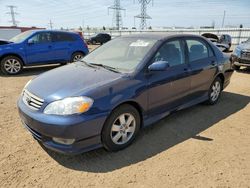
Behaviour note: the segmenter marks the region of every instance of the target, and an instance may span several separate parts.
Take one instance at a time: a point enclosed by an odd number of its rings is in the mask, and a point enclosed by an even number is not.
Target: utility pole
[[[122,28],[122,18],[121,11],[124,11],[125,13],[125,9],[121,7],[120,0],[114,0],[114,4],[112,6],[108,7],[108,12],[109,14],[109,9],[112,9],[113,11],[113,23],[115,22],[116,29],[119,30]]]
[[[226,11],[224,10],[222,22],[222,29],[224,27],[225,17],[226,15]]]
[[[10,9],[10,10],[11,11],[6,13],[11,15],[11,21],[9,21],[13,24],[11,25],[16,27],[18,22],[17,20],[16,22],[15,15],[19,14],[15,12],[14,9],[18,7],[11,5],[6,6]]]
[[[85,22],[84,18],[83,16],[82,22],[82,26],[84,30],[84,25],[85,23],[84,20]]]
[[[48,23],[51,30],[53,29],[53,23],[50,19],[49,23]]]
[[[141,20],[140,26],[141,30],[143,30],[147,28],[147,21],[145,20],[149,19],[153,19],[147,14],[147,6],[151,1],[152,3],[152,7],[153,5],[153,0],[138,0],[138,3],[141,4],[141,13],[138,15],[134,17],[136,18],[140,18]]]

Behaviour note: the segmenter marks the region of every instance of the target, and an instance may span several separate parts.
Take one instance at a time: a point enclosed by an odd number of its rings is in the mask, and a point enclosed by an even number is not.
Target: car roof
[[[59,33],[57,32],[63,33],[76,34],[78,33],[70,31],[54,30],[49,30],[43,29],[45,30],[28,30],[34,32],[34,33],[37,32],[56,32]]]
[[[198,35],[188,34],[174,34],[158,33],[143,33],[141,34],[135,34],[122,36],[120,37],[127,38],[138,38],[149,39],[162,40],[169,39],[177,37],[189,37],[204,38],[204,37]]]

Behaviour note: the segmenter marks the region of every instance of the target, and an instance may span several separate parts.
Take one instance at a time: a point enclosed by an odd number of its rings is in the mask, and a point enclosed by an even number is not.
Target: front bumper
[[[232,61],[234,65],[239,66],[245,66],[250,67],[250,59],[244,59],[246,58],[243,59],[238,57],[234,55],[232,57]]]
[[[35,139],[42,143],[45,147],[58,152],[68,154],[77,154],[101,147],[101,132],[102,128],[107,116],[107,113],[100,114],[86,115],[57,116],[55,115],[47,115],[41,112],[33,110],[26,106],[20,98],[18,104],[18,108],[20,117],[23,123],[26,128],[32,135]],[[66,145],[54,142],[51,137],[63,138],[68,139],[77,139],[72,145]]]

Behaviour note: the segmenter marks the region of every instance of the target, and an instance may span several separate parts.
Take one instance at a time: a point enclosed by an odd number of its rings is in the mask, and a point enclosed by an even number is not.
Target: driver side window
[[[31,39],[35,44],[42,43],[46,43],[51,42],[51,34],[49,33],[44,33],[46,32],[42,33],[39,33],[33,36]]]
[[[156,54],[154,58],[154,62],[159,61],[166,61],[168,62],[170,67],[172,67],[177,65],[184,64],[185,63],[184,58],[184,51],[182,47],[181,42],[180,40],[175,40],[167,42],[161,46],[157,53]]]

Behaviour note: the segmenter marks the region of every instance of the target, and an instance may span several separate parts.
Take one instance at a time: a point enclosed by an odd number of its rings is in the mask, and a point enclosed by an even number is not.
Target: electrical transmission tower
[[[53,22],[50,20],[48,24],[51,30],[53,29]]]
[[[122,28],[122,18],[121,11],[125,11],[125,9],[121,7],[120,2],[120,0],[114,0],[114,4],[112,6],[108,7],[108,12],[109,10],[109,9],[113,9],[113,23],[115,22],[116,29],[118,30]]]
[[[147,28],[147,19],[152,19],[147,13],[147,6],[151,1],[152,3],[152,7],[153,5],[153,0],[138,0],[139,4],[141,4],[141,13],[139,15],[135,16],[135,18],[139,18],[141,19],[140,28],[143,30]]]
[[[11,11],[6,13],[11,15],[11,21],[9,22],[11,22],[13,26],[17,26],[18,21],[16,21],[15,16],[15,15],[19,14],[15,12],[14,9],[18,7],[11,5],[7,6],[10,10]]]

